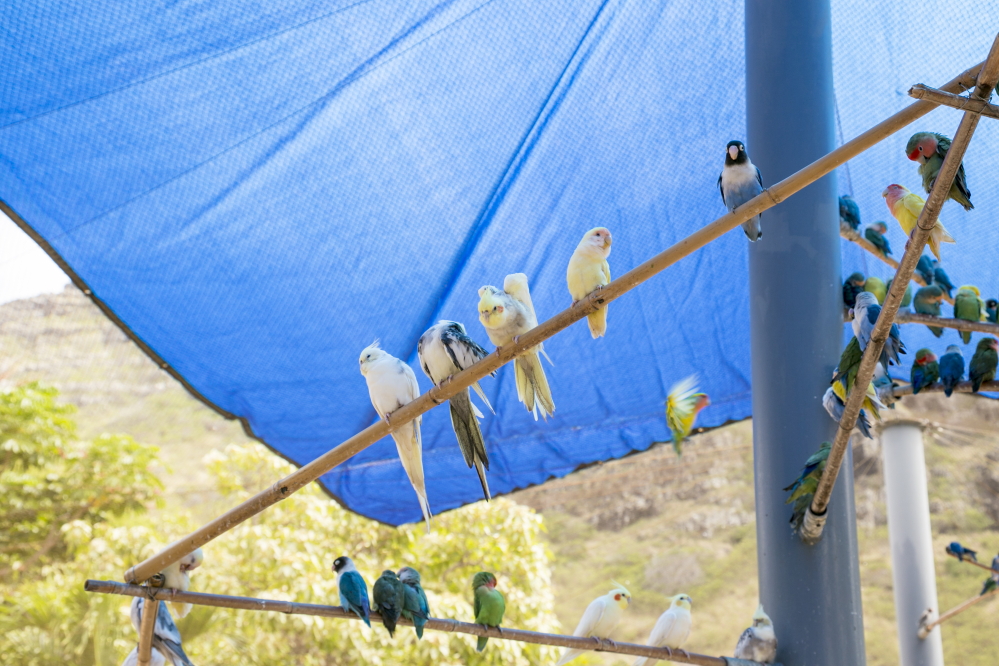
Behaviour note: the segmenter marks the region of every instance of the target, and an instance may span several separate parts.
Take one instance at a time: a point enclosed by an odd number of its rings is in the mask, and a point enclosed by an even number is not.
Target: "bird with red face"
[[[925,191],[929,193],[938,175],[944,159],[951,145],[951,140],[947,136],[930,132],[920,132],[911,136],[906,147],[906,154],[909,159],[920,164],[918,172],[921,176]],[[958,169],[955,179],[950,189],[948,196],[963,206],[966,211],[974,208],[970,200],[970,192],[967,185],[965,169],[962,161]]]

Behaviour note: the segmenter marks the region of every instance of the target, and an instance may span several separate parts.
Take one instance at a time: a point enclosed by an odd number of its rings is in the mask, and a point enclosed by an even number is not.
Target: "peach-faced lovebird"
[[[404,586],[395,572],[390,570],[385,570],[374,584],[372,597],[373,602],[372,609],[380,614],[383,624],[388,631],[393,638],[397,622],[402,613],[405,602],[405,595]]]
[[[995,299],[988,299],[986,302],[986,313],[988,321],[992,323],[996,323],[999,322],[999,302]]]
[[[839,213],[841,226],[845,224],[853,231],[857,231],[861,223],[859,207],[851,195],[841,195],[839,198]]]
[[[667,424],[671,431],[673,447],[678,456],[682,455],[682,447],[684,439],[690,434],[697,416],[701,410],[710,405],[710,398],[705,394],[698,391],[696,374],[681,380],[672,386],[667,396],[665,408]]]
[[[744,144],[740,141],[734,140],[727,143],[725,163],[717,184],[724,204],[730,212],[763,192],[762,178],[759,169],[749,160]],[[761,215],[757,215],[743,223],[742,227],[748,239],[754,242],[762,238]]]
[[[879,305],[883,305],[885,299],[887,294],[887,287],[884,281],[877,277],[873,276],[867,278],[865,284],[864,291],[872,293],[876,296]]]
[[[510,343],[523,334],[536,327],[538,324],[525,273],[506,275],[503,290],[487,284],[477,291],[480,298],[478,305],[479,318],[493,344],[499,347]],[[544,419],[552,415],[555,409],[547,379],[542,368],[540,355],[545,353],[541,343],[516,357],[514,364],[514,374],[518,397],[537,421],[539,409]]]
[[[743,632],[738,641],[734,655],[738,659],[743,659],[763,663],[772,663],[776,660],[777,640],[773,624],[770,618],[765,612],[761,603],[752,618],[752,625]]]
[[[358,572],[350,557],[340,556],[334,562],[332,570],[336,573],[340,604],[345,612],[352,612],[360,618],[370,627],[370,608],[366,582]]]
[[[954,285],[946,272],[937,260],[933,260],[933,281],[945,291],[949,298],[951,295],[951,291],[955,289]]]
[[[421,367],[429,379],[438,385],[486,356],[487,352],[468,336],[463,325],[458,322],[441,320],[425,332],[419,340],[417,349]],[[449,404],[452,426],[465,462],[469,468],[475,467],[485,498],[491,499],[485,471],[490,467],[485,444],[478,420],[482,415],[472,402],[469,390],[465,389],[451,398]],[[479,385],[477,381],[471,386],[491,411],[492,407]]]
[[[939,173],[946,155],[951,145],[951,140],[947,136],[930,132],[919,132],[910,137],[905,150],[908,158],[919,163],[918,172],[922,178],[924,190],[929,193]],[[966,211],[974,208],[970,200],[970,192],[967,185],[965,169],[962,161],[959,167],[948,196],[963,206]]]
[[[945,552],[950,555],[957,557],[959,561],[963,562],[966,558],[970,561],[977,562],[976,551],[964,547],[957,541],[949,543],[945,548]]]
[[[885,236],[887,232],[887,225],[882,221],[877,221],[866,228],[864,234],[865,238],[881,252],[886,257],[892,254],[889,242]]]
[[[997,365],[999,365],[999,340],[993,337],[986,337],[980,339],[975,352],[969,364],[969,378],[972,383],[972,392],[978,392],[983,382],[995,380]]]
[[[603,227],[597,227],[586,232],[571,256],[567,269],[567,285],[574,304],[595,290],[605,286],[611,281],[609,266],[607,259],[611,250],[612,238],[610,231]],[[591,336],[595,339],[605,334],[607,325],[607,304],[587,316]]]
[[[921,348],[916,353],[915,360],[912,366],[910,374],[911,383],[913,388],[913,395],[918,394],[920,390],[935,383],[940,378],[938,358],[929,348]]]
[[[158,607],[153,633],[152,642],[153,653],[158,652],[169,663],[175,666],[194,666],[182,648],[182,637],[167,608],[167,604],[161,602]],[[136,597],[132,600],[130,608],[130,618],[137,635],[140,631],[141,622],[146,600],[140,597]]]
[[[376,341],[361,352],[359,360],[360,370],[366,381],[372,405],[382,419],[388,421],[392,413],[417,398],[420,393],[415,373],[409,365],[381,349]],[[426,491],[423,467],[421,430],[422,416],[391,432],[403,467],[416,494],[429,532],[432,517]]]
[[[866,283],[866,279],[863,273],[858,272],[854,272],[843,282],[843,297],[844,305],[848,308],[853,308],[855,304],[857,294],[863,291]]]
[[[831,442],[823,442],[819,449],[807,459],[798,478],[791,484],[782,490],[791,493],[785,503],[792,505],[792,515],[789,521],[793,532],[797,532],[800,528],[807,509],[810,505],[822,474],[825,468],[831,447]]]
[[[965,369],[965,362],[960,348],[956,345],[949,345],[946,349],[944,355],[940,357],[939,364],[940,380],[944,387],[944,392],[947,397],[951,396],[954,389],[963,377]]]
[[[934,279],[934,274],[933,259],[928,255],[924,254],[920,256],[915,269],[915,272],[919,274],[927,286],[933,283]]]
[[[910,191],[902,185],[890,184],[882,193],[889,209],[904,231],[910,238],[925,204],[925,200]],[[938,219],[930,233],[927,243],[936,258],[940,259],[940,243],[956,243],[947,231],[940,220]]]
[[[913,304],[916,313],[935,316],[937,317],[941,316],[941,305],[944,295],[942,288],[936,285],[932,284],[929,286],[920,288],[915,295]],[[943,327],[928,326],[929,330],[937,337],[941,337],[943,333]]]
[[[958,291],[955,297],[953,309],[955,318],[973,322],[986,321],[987,317],[984,301],[980,297],[980,290],[975,285],[963,285]],[[965,345],[969,343],[973,333],[969,331],[958,331]]]
[[[608,638],[619,623],[631,600],[631,595],[625,587],[619,586],[591,602],[583,614],[573,634],[577,637],[591,637]],[[582,654],[584,650],[573,648],[566,648],[555,666],[563,666]]]
[[[475,616],[475,623],[488,627],[500,627],[504,615],[506,604],[503,594],[496,589],[497,579],[491,572],[479,572],[473,576],[472,587],[474,594],[474,601],[473,608]],[[480,636],[477,642],[477,651],[482,653],[488,641],[488,637]]]
[[[852,327],[859,344],[861,351],[865,350],[869,342],[874,328],[881,311],[881,306],[877,303],[876,296],[869,292],[863,292],[857,295],[855,307],[853,308],[854,316]],[[892,323],[889,336],[885,343],[880,356],[880,361],[887,373],[889,362],[900,365],[899,354],[905,354],[905,347],[900,338],[900,332],[897,324]]]
[[[692,601],[689,595],[681,593],[672,597],[670,607],[660,616],[650,634],[647,644],[654,647],[664,647],[668,649],[668,653],[677,650],[689,657],[682,648],[690,634],[692,622],[691,615],[691,605]],[[633,666],[652,666],[657,660],[647,657],[639,657],[633,662]]]
[[[425,625],[430,616],[430,611],[427,597],[421,585],[420,573],[411,567],[402,567],[398,573],[399,578],[405,587],[404,592],[405,596],[402,614],[405,618],[413,621],[416,635],[418,639],[422,638]]]

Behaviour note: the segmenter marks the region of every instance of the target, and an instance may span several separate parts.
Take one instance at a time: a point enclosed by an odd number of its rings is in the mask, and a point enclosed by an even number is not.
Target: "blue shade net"
[[[746,136],[742,1],[537,0],[202,2],[11,2],[0,6],[0,197],[130,330],[211,404],[246,421],[253,433],[295,464],[310,461],[375,421],[357,356],[373,340],[414,366],[424,392],[431,386],[416,362],[416,340],[438,318],[462,320],[473,337],[492,349],[476,315],[477,289],[516,271],[527,273],[540,320],[571,304],[564,277],[567,260],[586,229],[605,225],[613,231],[612,275],[619,275],[724,213],[716,185],[727,140]],[[611,305],[608,335],[594,342],[582,322],[545,343],[555,365],[546,369],[557,409],[552,419],[536,423],[517,400],[510,365],[482,384],[497,412],[483,419],[493,493],[509,492],[668,440],[662,405],[671,384],[694,372],[713,402],[698,421],[706,428],[751,415],[746,239],[738,228]],[[898,2],[833,2],[836,83],[841,136],[847,140],[911,102],[904,93],[913,82],[940,84],[986,56],[993,27],[955,19],[919,32],[921,48],[914,52]],[[965,161],[976,210],[968,214],[948,203],[942,216],[959,243],[945,248],[944,265],[958,284],[971,281],[997,296],[995,156],[999,124],[984,119]],[[420,519],[420,509],[388,437],[322,477],[324,488],[353,511],[393,525]],[[481,498],[479,482],[460,456],[446,408],[436,408],[423,417],[424,461],[430,505],[438,512]],[[855,195],[866,222],[887,218],[880,190],[896,180],[917,191],[916,165],[904,159],[904,131],[841,169],[840,188]],[[983,16],[987,2],[905,2],[913,15]],[[890,277],[888,267],[846,244],[843,270]],[[958,337],[952,330],[939,342],[920,326],[902,331],[911,353],[926,342],[938,350]],[[942,108],[917,124],[952,135],[959,114]],[[900,254],[905,238],[893,225],[889,240]],[[788,285],[787,300],[809,297]],[[818,396],[829,378],[815,377]]]

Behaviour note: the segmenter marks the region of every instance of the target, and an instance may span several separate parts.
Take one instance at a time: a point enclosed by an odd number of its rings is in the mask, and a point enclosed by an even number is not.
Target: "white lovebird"
[[[660,616],[649,637],[647,644],[656,647],[664,647],[683,652],[682,646],[689,636],[691,629],[691,598],[686,594],[681,593],[671,598],[671,606]],[[632,666],[652,666],[657,660],[646,657],[638,657]]]
[[[567,285],[574,304],[597,289],[606,286],[611,280],[609,265],[607,260],[611,250],[612,239],[610,231],[602,226],[587,231],[570,258],[567,270]],[[587,316],[589,329],[593,339],[601,337],[606,333],[607,319],[607,304]]]
[[[458,322],[441,320],[422,335],[418,344],[418,354],[423,371],[434,384],[438,385],[487,356],[487,352],[468,336],[464,326]],[[469,468],[475,467],[486,499],[491,499],[485,472],[489,466],[485,443],[477,419],[483,416],[471,401],[469,390],[465,389],[451,398],[449,402],[452,425],[464,459]],[[492,407],[478,383],[474,382],[471,386],[491,411]]]
[[[772,663],[776,660],[777,642],[773,623],[765,611],[761,603],[752,618],[752,625],[743,632],[738,641],[734,654],[735,658],[765,663]]]
[[[530,295],[526,274],[519,273],[506,276],[502,290],[490,285],[484,286],[477,291],[480,297],[478,306],[479,318],[493,344],[499,347],[510,343],[516,338],[537,326],[537,319]],[[547,357],[541,343],[521,353],[514,362],[514,371],[518,398],[537,419],[538,411],[546,418],[554,412],[555,408],[548,383],[541,364],[540,355]]]
[[[419,388],[415,373],[409,365],[381,349],[376,341],[362,351],[359,359],[360,371],[366,381],[372,405],[382,419],[389,421],[390,414],[419,397]],[[429,532],[432,517],[426,492],[423,468],[421,430],[422,416],[417,418],[391,433],[405,471],[416,494]]]
[[[187,592],[190,588],[190,577],[189,573],[200,566],[204,561],[203,551],[199,548],[167,567],[161,572],[164,577],[163,587]],[[192,609],[192,605],[188,603],[169,601],[178,618],[185,618]]]
[[[586,609],[573,634],[577,637],[591,637],[608,638],[619,623],[625,610],[630,603],[631,595],[623,586],[619,586],[606,594],[592,601]],[[563,666],[582,654],[583,650],[572,648],[566,648],[556,666]]]
[[[193,666],[182,647],[182,638],[167,608],[166,604],[161,602],[158,606],[157,616],[154,627],[152,646],[154,652],[158,651],[164,657],[174,666]],[[137,635],[140,631],[141,620],[145,602],[144,598],[133,598],[130,609],[130,618]]]

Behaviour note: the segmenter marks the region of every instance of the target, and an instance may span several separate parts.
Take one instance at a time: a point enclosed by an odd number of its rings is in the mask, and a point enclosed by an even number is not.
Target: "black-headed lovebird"
[[[999,340],[993,337],[986,337],[979,340],[976,350],[969,364],[969,378],[972,383],[972,392],[978,392],[983,382],[995,380],[997,367],[999,363]]]
[[[337,584],[341,606],[346,612],[352,612],[359,617],[370,627],[370,608],[366,582],[357,570],[350,557],[342,556],[334,560],[333,569],[337,576]]]
[[[999,323],[999,302],[995,299],[988,299],[986,302],[986,315],[989,322],[994,323]]]
[[[843,282],[843,297],[844,305],[848,308],[853,308],[855,304],[857,294],[863,291],[866,283],[866,279],[863,273],[858,272],[854,272]]]
[[[740,141],[734,140],[727,143],[725,162],[717,183],[724,204],[730,212],[762,193],[763,189],[761,172],[750,160],[744,144]],[[754,243],[762,238],[761,215],[757,215],[741,224],[747,238]]]

